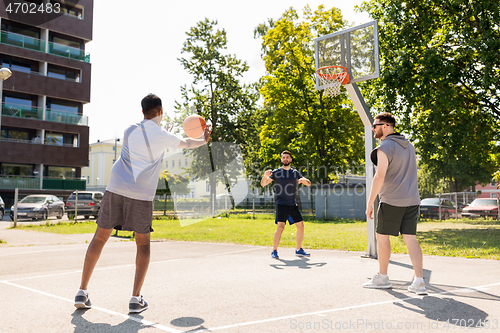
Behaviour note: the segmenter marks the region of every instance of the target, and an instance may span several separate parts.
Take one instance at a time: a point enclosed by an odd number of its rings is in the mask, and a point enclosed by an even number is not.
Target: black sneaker
[[[75,302],[74,304],[76,308],[83,309],[87,309],[91,308],[91,302],[89,298],[89,295],[84,293],[83,291],[79,290],[76,296],[75,297]]]
[[[136,301],[138,300],[134,297],[132,297],[129,303],[129,313],[139,313],[147,309],[148,309],[148,303],[143,300],[143,296],[141,294],[141,298],[140,301]]]

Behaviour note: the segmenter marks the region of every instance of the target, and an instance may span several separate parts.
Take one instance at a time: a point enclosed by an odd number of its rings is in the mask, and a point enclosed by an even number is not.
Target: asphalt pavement
[[[413,276],[409,256],[395,253],[391,258],[389,273],[393,287],[387,290],[373,290],[360,287],[377,271],[377,260],[361,258],[363,253],[327,250],[309,250],[311,258],[296,258],[292,248],[279,248],[280,260],[270,259],[271,247],[172,241],[153,242],[151,263],[142,292],[150,307],[141,314],[127,315],[134,274],[135,243],[115,236],[105,247],[89,286],[93,308],[88,310],[75,309],[73,302],[78,286],[85,252],[92,235],[64,235],[8,229],[13,224],[5,219],[0,222],[0,236],[6,243],[0,245],[0,294],[3,300],[0,313],[0,332],[134,332],[145,331],[188,332],[334,332],[338,331],[361,332],[383,331],[404,332],[452,332],[466,328],[490,332],[500,331],[500,261],[430,256],[424,256],[425,277],[429,296],[417,296],[406,291]]]

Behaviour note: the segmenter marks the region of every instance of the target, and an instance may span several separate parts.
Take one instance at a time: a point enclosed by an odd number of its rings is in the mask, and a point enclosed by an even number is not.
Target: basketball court
[[[2,332],[115,332],[161,331],[166,332],[327,332],[340,330],[361,332],[385,329],[414,332],[442,330],[455,328],[476,327],[498,329],[500,314],[500,261],[437,257],[424,257],[425,275],[429,296],[417,296],[406,291],[413,274],[408,255],[393,255],[389,273],[394,287],[387,290],[373,290],[360,287],[377,271],[377,260],[361,258],[361,253],[324,250],[310,250],[311,258],[296,258],[292,248],[279,249],[280,260],[270,259],[271,248],[238,245],[179,242],[153,242],[151,264],[142,292],[150,308],[138,315],[128,315],[128,306],[134,274],[135,243],[128,241],[107,242],[88,289],[94,308],[87,310],[75,309],[73,302],[79,283],[83,260],[87,246],[80,238],[73,244],[3,247],[0,253],[0,294],[4,297],[0,315]]]

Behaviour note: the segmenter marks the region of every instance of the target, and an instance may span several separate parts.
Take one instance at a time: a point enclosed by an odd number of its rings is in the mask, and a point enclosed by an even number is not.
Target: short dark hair
[[[142,99],[141,104],[143,113],[146,115],[154,116],[157,112],[161,110],[162,104],[161,99],[156,95],[151,93]]]
[[[393,126],[395,126],[396,120],[395,122],[395,118],[391,113],[385,112],[383,113],[381,113],[376,116],[375,119],[379,119],[382,122],[390,124]]]
[[[281,154],[282,155],[284,154],[288,154],[290,157],[291,158],[293,159],[291,152],[287,150],[284,150]]]

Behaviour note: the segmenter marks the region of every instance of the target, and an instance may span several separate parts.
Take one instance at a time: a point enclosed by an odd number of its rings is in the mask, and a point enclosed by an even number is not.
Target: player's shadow
[[[194,332],[198,332],[204,330],[208,331],[208,329],[203,326],[204,320],[200,318],[196,317],[181,317],[171,321],[171,325],[184,328],[195,327],[189,331],[185,331],[185,333]]]
[[[84,314],[89,310],[85,309],[76,309],[72,314],[72,318],[71,323],[75,325],[74,331],[75,333],[92,332],[106,333],[111,332],[121,333],[124,332],[140,332],[138,331],[152,326],[149,325],[145,325],[138,321],[128,319],[116,325],[113,325],[105,323],[95,323],[91,322],[84,318]],[[139,315],[134,315],[132,316],[142,321],[143,317]]]
[[[476,307],[443,295],[417,297],[413,294],[399,292],[400,288],[407,289],[410,283],[405,283],[398,287],[396,280],[393,284],[393,289],[386,289],[388,293],[401,300],[394,303],[395,306],[423,315],[429,320],[429,325],[436,327],[442,327],[447,321],[452,328],[456,322],[456,328],[470,328],[468,327],[478,328],[483,327],[485,321],[489,314],[482,310]],[[427,288],[428,291],[433,288]]]
[[[284,269],[288,267],[295,267],[301,269],[310,269],[314,267],[321,267],[327,264],[323,262],[321,263],[310,263],[310,258],[306,258],[302,257],[297,259],[292,260],[276,259],[281,263],[277,264],[271,264],[270,266],[276,269]]]

